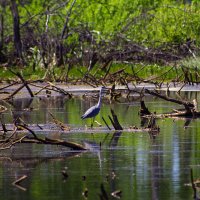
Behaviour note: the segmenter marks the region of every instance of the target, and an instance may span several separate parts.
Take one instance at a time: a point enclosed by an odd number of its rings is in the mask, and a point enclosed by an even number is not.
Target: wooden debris
[[[26,191],[26,188],[23,187],[19,185],[19,184],[29,176],[26,175],[21,176],[19,179],[18,179],[13,182],[12,185],[15,186],[20,189],[24,191]]]
[[[14,97],[24,86],[25,85],[22,85],[18,88],[7,97],[4,99],[6,100]]]
[[[154,96],[158,97],[167,101],[168,101],[179,104],[184,106],[184,109],[179,109],[181,110],[175,109],[174,108],[173,112],[164,114],[156,115],[154,116],[159,117],[200,117],[200,113],[197,109],[197,103],[195,99],[194,98],[193,102],[183,101],[172,98],[162,95],[157,92],[146,89],[145,92]]]
[[[34,97],[34,95],[28,84],[28,83],[19,72],[15,72],[11,70],[10,70],[12,73],[18,77],[19,77],[19,78],[23,84],[23,87],[26,87],[28,92],[29,92],[30,96],[33,97]]]
[[[17,127],[21,127],[24,129],[28,130],[33,136],[33,137],[28,136],[27,134],[20,137],[19,138],[17,134],[16,136],[16,129],[10,137],[4,140],[0,140],[0,143],[4,145],[0,148],[2,150],[3,150],[11,148],[14,145],[18,143],[32,143],[41,144],[54,145],[58,145],[63,146],[76,150],[85,150],[87,149],[83,146],[79,144],[72,142],[62,140],[58,139],[52,139],[45,137],[47,138],[40,138],[36,135],[34,131],[29,128],[25,125],[17,125]]]
[[[121,96],[121,93],[117,92],[116,93],[115,84],[113,84],[111,88],[112,89],[109,89],[110,98],[111,102],[113,100],[115,100]]]
[[[103,116],[102,118],[103,120],[108,129],[111,130],[111,129],[104,118]]]
[[[111,178],[114,180],[115,179],[117,175],[116,175],[115,171],[112,171],[111,174]]]
[[[65,125],[65,124],[55,118],[51,112],[49,112],[50,116],[52,117],[54,122],[61,130],[66,131],[70,131],[70,127]]]
[[[194,184],[193,171],[191,167],[190,171],[191,179],[191,183],[193,191],[193,198],[197,200],[198,199],[199,199],[197,196],[197,191],[195,183]]]
[[[62,89],[58,87],[54,84],[50,82],[48,82],[49,85],[58,92],[62,94],[67,95],[70,97],[72,97],[72,95],[63,89]]]
[[[88,196],[88,189],[86,187],[82,193],[82,194],[86,199]]]
[[[111,109],[112,118],[111,116],[108,116],[112,124],[116,131],[117,130],[123,130],[123,129],[119,122],[116,114],[115,114],[113,109]]]
[[[66,169],[63,169],[61,172],[63,176],[64,179],[66,180],[68,178],[68,174]]]
[[[140,110],[140,116],[147,115],[151,115],[151,113],[146,106],[143,100],[140,101],[140,107],[141,105]]]
[[[122,191],[121,190],[117,190],[113,192],[112,191],[111,196],[112,196],[118,199],[122,198],[121,197]]]
[[[19,184],[28,177],[26,176],[28,175],[23,175],[23,176],[13,182],[12,184]]]
[[[6,111],[7,109],[5,106],[1,105],[0,106],[0,114]]]
[[[34,95],[37,95],[48,87],[49,87],[49,84],[48,84],[44,86],[38,91],[34,93],[36,94]]]

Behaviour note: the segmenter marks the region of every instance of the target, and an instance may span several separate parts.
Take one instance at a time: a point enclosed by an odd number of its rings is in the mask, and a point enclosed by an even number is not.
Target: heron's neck
[[[99,99],[97,105],[100,109],[101,106],[101,102],[102,92],[100,91],[99,95]]]

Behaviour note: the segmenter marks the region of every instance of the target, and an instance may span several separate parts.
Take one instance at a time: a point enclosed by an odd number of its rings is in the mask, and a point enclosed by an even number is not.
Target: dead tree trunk
[[[16,54],[16,55],[22,62],[23,64],[22,48],[21,38],[20,33],[20,22],[18,8],[16,1],[17,0],[10,0],[11,6],[10,4],[10,8],[12,13],[13,19],[13,25],[14,39],[14,43]]]

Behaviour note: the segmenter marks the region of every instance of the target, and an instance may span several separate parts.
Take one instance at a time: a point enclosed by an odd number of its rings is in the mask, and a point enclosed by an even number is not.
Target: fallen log
[[[187,101],[183,101],[168,97],[164,95],[162,95],[157,92],[148,90],[149,89],[145,89],[145,92],[154,96],[158,97],[167,101],[173,102],[184,106],[186,110],[189,108],[194,108],[194,103],[189,102]]]
[[[86,150],[86,148],[82,145],[76,143],[63,140],[57,139],[44,138],[44,139],[37,136],[36,133],[25,125],[18,125],[16,126],[27,130],[34,136],[32,137],[31,137],[28,135],[27,134],[20,137],[19,136],[15,134],[17,129],[17,128],[15,130],[11,136],[3,140],[0,140],[0,144],[1,144],[0,150],[10,149],[13,145],[15,145],[19,143],[32,143],[41,144],[54,145],[58,145],[68,147],[75,150]]]
[[[162,95],[157,92],[148,90],[149,89],[145,89],[145,92],[151,95],[158,97],[167,101],[168,101],[179,104],[184,106],[184,109],[173,109],[173,112],[170,113],[160,114],[155,115],[155,117],[200,117],[200,113],[197,109],[197,102],[195,98],[193,101],[194,102],[184,101],[183,101],[168,97],[164,95]]]

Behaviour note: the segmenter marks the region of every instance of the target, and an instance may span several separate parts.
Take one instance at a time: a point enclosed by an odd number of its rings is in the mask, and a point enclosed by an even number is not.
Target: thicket
[[[53,69],[61,74],[65,71],[64,75],[67,77],[70,71],[81,71],[82,74],[98,66],[105,71],[114,63],[125,63],[137,65],[139,63],[165,65],[179,61],[188,56],[194,59],[198,58],[198,54],[200,39],[200,4],[198,0],[189,1],[155,0],[83,0],[39,0],[0,0],[0,64],[5,72],[8,67],[19,66],[30,67],[34,72]],[[123,68],[121,64],[119,68]]]

